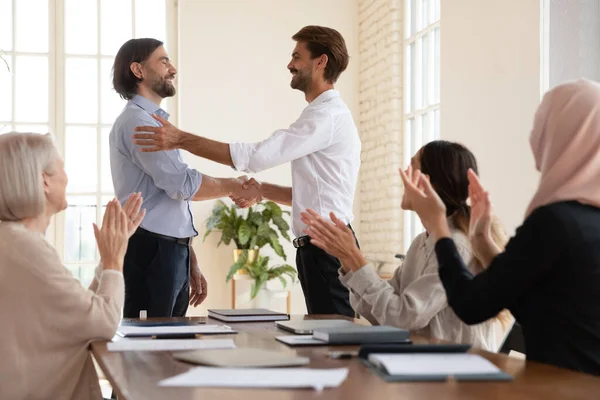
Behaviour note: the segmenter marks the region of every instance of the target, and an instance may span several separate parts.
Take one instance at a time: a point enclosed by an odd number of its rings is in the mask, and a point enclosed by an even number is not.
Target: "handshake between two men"
[[[253,178],[248,178],[247,176],[243,176],[238,178],[241,184],[239,188],[233,191],[229,197],[237,206],[243,208],[247,208],[255,205],[263,200],[263,195],[261,191],[261,184]]]

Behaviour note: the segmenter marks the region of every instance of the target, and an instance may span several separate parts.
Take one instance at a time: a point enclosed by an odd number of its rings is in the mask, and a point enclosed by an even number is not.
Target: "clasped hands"
[[[247,208],[255,205],[263,200],[260,181],[259,182],[253,178],[249,178],[246,176],[242,176],[236,179],[239,184],[230,194],[230,198],[238,207]]]

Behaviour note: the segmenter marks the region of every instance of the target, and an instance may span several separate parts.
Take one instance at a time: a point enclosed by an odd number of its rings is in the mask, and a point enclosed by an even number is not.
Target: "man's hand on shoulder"
[[[153,152],[176,149],[182,147],[184,132],[179,129],[160,116],[154,114],[151,116],[163,125],[161,126],[138,126],[135,128],[135,132],[144,132],[133,134],[134,144],[141,146],[140,151],[145,152]]]

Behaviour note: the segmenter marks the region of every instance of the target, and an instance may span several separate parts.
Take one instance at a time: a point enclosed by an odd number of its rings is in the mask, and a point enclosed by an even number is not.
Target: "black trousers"
[[[147,310],[147,317],[184,317],[188,308],[189,298],[190,270],[190,246],[166,239],[148,235],[139,230],[130,238],[124,262],[125,302],[123,314],[124,318],[138,318],[140,310]]]
[[[340,261],[335,257],[309,243],[306,245],[297,249],[296,260],[298,275],[303,291],[307,308],[309,314],[337,314],[350,317],[354,317],[355,313],[350,304],[349,297],[349,290],[340,282],[338,270],[341,266]]]

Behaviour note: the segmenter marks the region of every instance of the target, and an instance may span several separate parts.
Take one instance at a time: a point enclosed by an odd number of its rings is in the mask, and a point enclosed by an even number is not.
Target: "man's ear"
[[[141,79],[139,80],[143,79],[143,69],[141,64],[137,62],[134,62],[130,64],[130,69],[136,78]]]
[[[328,62],[328,57],[325,53],[317,58],[316,63],[317,69],[320,69],[325,70],[326,67]]]

